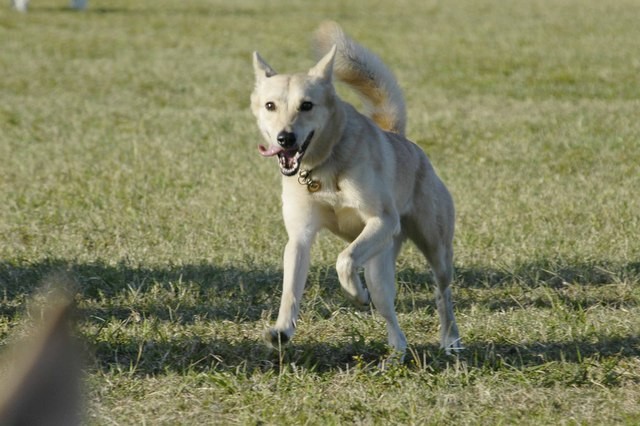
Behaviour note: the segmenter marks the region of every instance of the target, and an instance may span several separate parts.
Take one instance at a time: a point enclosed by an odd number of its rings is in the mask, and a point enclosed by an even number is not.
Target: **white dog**
[[[437,284],[436,299],[441,325],[440,345],[448,352],[462,348],[453,310],[450,285],[453,276],[452,249],[455,216],[452,198],[421,149],[404,137],[406,113],[402,94],[394,77],[378,57],[346,36],[337,24],[328,22],[321,25],[316,34],[316,46],[322,59],[306,73],[279,74],[255,52],[253,60],[256,82],[251,98],[251,108],[267,144],[258,147],[264,157],[277,157],[282,177],[283,218],[289,239],[284,252],[283,294],[275,327],[265,332],[265,339],[275,347],[290,340],[294,331],[309,267],[311,246],[318,231],[326,228],[350,243],[338,257],[336,266],[341,287],[350,299],[361,306],[372,303],[386,321],[389,344],[395,358],[403,359],[407,344],[395,313],[395,262],[403,242],[408,238],[418,246],[432,267]],[[333,84],[333,74],[362,96],[367,110],[367,117],[337,96]],[[366,288],[362,283],[358,272],[364,266]]]
[[[12,6],[17,10],[21,12],[25,12],[28,10],[28,6],[29,0],[11,0]],[[74,9],[82,10],[86,8],[87,2],[89,0],[71,0],[70,7]]]

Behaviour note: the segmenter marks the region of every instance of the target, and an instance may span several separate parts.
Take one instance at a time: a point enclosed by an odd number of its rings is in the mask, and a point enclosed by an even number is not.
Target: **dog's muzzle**
[[[279,146],[271,146],[268,148],[260,144],[258,148],[261,155],[267,157],[278,156],[279,164],[281,173],[286,176],[292,176],[296,174],[300,168],[301,161],[314,135],[314,131],[311,131],[300,147],[295,142],[295,134],[282,132],[278,136]]]

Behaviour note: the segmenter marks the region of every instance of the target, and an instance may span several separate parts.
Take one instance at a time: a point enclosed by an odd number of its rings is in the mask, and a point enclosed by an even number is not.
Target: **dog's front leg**
[[[399,326],[394,307],[395,291],[395,254],[401,242],[400,238],[393,239],[400,231],[399,217],[394,213],[368,219],[360,235],[339,255],[336,267],[341,285],[346,289],[351,289],[361,284],[358,276],[358,268],[366,264],[366,276],[370,295],[375,307],[387,322],[388,342],[398,359],[402,359],[407,345],[405,336]]]
[[[300,215],[302,209],[294,210],[286,210],[286,202],[283,214],[289,238],[284,250],[283,275],[283,291],[277,320],[274,327],[265,332],[265,341],[276,348],[288,342],[293,336],[309,269],[311,248],[315,237],[319,229],[318,222],[314,213],[309,211],[307,215]]]
[[[285,248],[284,257],[284,271],[282,296],[277,320],[274,328],[269,329],[265,337],[270,344],[276,348],[290,340],[294,333],[303,293],[308,273],[310,261],[310,252],[311,244],[308,244],[290,239]]]
[[[341,285],[349,292],[358,287],[359,279],[357,271],[361,267],[369,260],[393,243],[393,237],[399,233],[400,229],[399,218],[397,214],[389,214],[385,215],[372,217],[366,220],[364,228],[358,236],[338,257],[336,267]]]

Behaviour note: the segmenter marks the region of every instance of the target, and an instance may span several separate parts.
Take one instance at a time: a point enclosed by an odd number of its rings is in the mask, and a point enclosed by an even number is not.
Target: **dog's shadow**
[[[269,348],[261,342],[248,338],[237,342],[224,339],[204,339],[200,337],[181,337],[162,341],[136,339],[115,343],[104,341],[95,342],[93,347],[97,368],[125,371],[137,375],[159,374],[170,371],[181,374],[190,371],[220,371],[252,373],[256,371],[279,371],[291,369],[300,369],[319,374],[334,371],[345,371],[357,368],[376,369],[379,362],[387,356],[387,349],[384,341],[356,341],[331,343],[324,341],[300,343],[294,342],[278,350]],[[640,337],[630,335],[617,337],[597,336],[590,339],[516,345],[483,341],[473,341],[457,354],[447,356],[435,343],[410,346],[404,364],[409,370],[425,370],[435,374],[451,368],[455,364],[463,363],[467,369],[492,370],[508,369],[525,370],[548,363],[582,364],[584,360],[596,356],[600,357],[633,358],[640,356]]]
[[[214,335],[208,338],[201,335],[149,333],[144,337],[136,337],[117,329],[102,329],[105,319],[125,324],[135,316],[155,319],[156,324],[176,321],[182,324],[213,321],[258,322],[277,307],[281,271],[276,269],[219,267],[206,264],[170,266],[157,268],[137,267],[122,263],[111,265],[100,263],[79,264],[62,260],[48,260],[40,263],[21,265],[0,262],[0,284],[4,289],[4,301],[0,301],[0,315],[11,317],[19,315],[23,301],[43,282],[60,273],[68,275],[78,286],[79,320],[96,332],[84,336],[92,352],[95,368],[125,370],[135,374],[158,374],[168,371],[183,372],[193,370],[264,371],[295,367],[317,372],[340,370],[375,364],[386,356],[386,343],[354,336],[338,342],[320,338],[312,341],[296,341],[280,350],[268,349],[260,340],[260,336],[236,336],[232,339]],[[640,337],[631,335],[615,337],[600,335],[584,340],[519,344],[485,341],[465,341],[466,349],[454,357],[445,355],[435,343],[412,345],[405,359],[409,368],[425,368],[434,373],[449,368],[452,362],[463,362],[468,366],[478,368],[499,368],[504,365],[524,369],[552,361],[580,363],[582,359],[594,356],[640,357]],[[587,286],[605,285],[620,277],[637,277],[640,273],[640,263],[614,266],[602,264],[555,265],[551,262],[535,262],[509,271],[478,268],[458,268],[456,285],[465,288],[495,288],[517,280],[521,285],[559,287],[568,281]],[[428,271],[401,270],[398,275],[399,281],[413,291],[420,290],[423,305],[433,306],[429,292],[424,291],[424,282],[431,283]],[[324,276],[315,289],[319,297],[337,297],[338,279],[324,268],[311,273]],[[167,297],[182,291],[192,291],[193,305],[174,310],[168,309]],[[517,308],[512,299],[492,302],[491,309]],[[472,301],[463,300],[457,303],[458,310],[465,310]],[[109,300],[127,299],[127,304],[110,304]]]

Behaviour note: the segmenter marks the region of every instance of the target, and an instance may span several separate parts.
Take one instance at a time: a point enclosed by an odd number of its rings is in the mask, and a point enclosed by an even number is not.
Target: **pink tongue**
[[[275,155],[285,150],[281,147],[277,146],[271,146],[268,148],[261,144],[258,147],[260,154],[265,157],[270,157]]]

